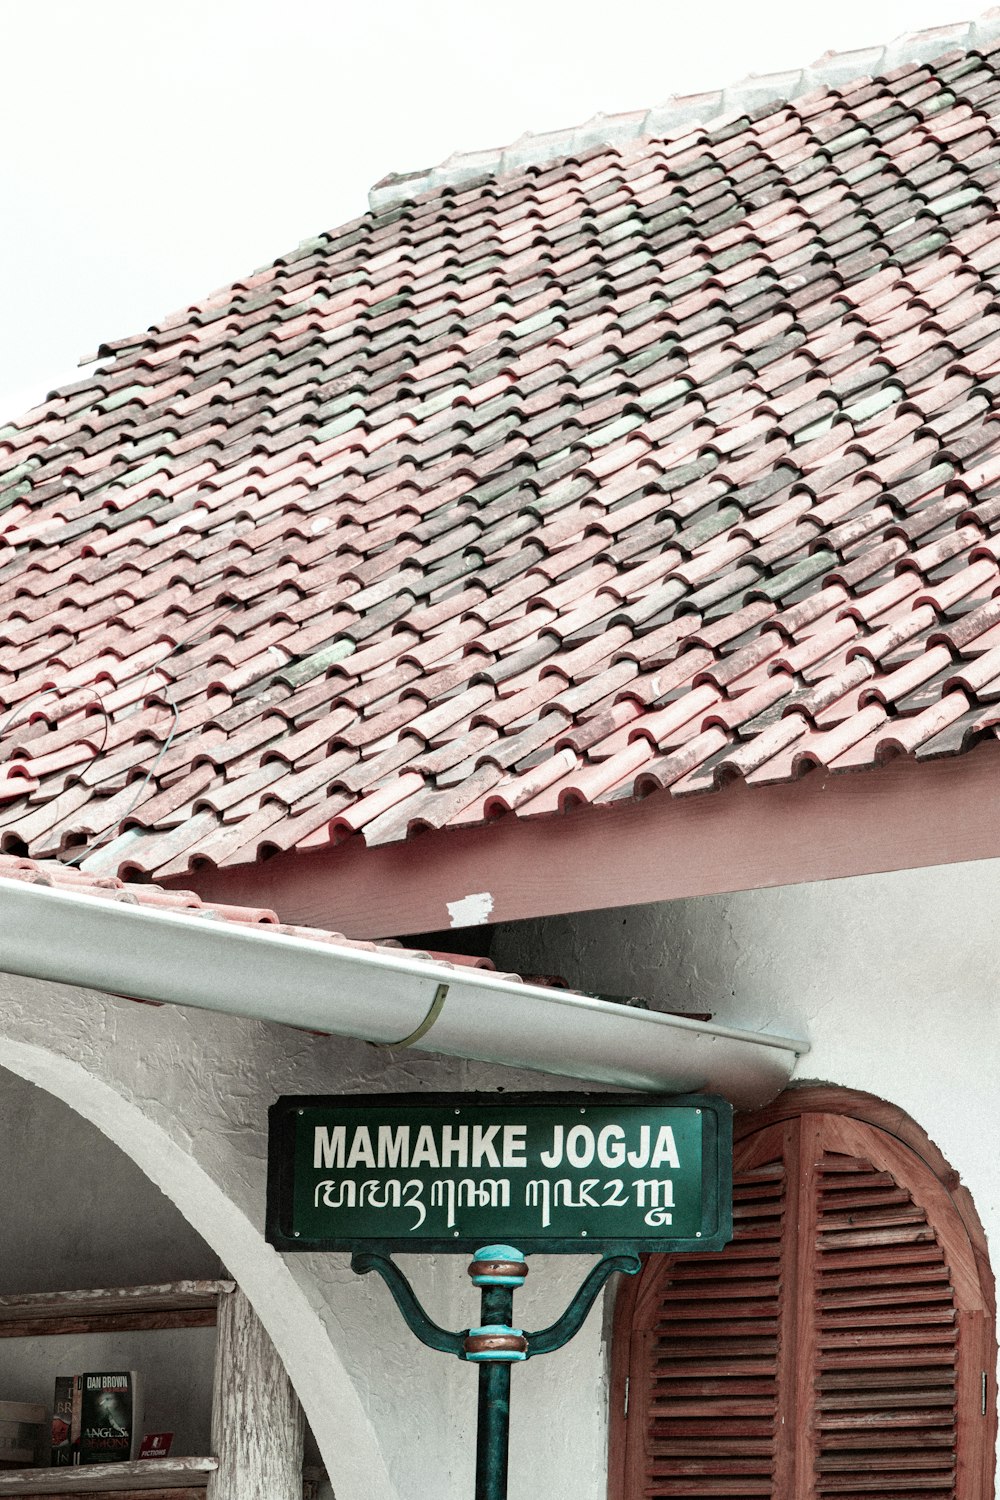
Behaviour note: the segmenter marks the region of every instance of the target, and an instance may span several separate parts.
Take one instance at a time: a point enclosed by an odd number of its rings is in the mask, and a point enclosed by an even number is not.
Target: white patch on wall
[[[457,901],[446,903],[449,914],[451,928],[482,925],[487,922],[494,906],[494,901],[490,892],[471,894]]]

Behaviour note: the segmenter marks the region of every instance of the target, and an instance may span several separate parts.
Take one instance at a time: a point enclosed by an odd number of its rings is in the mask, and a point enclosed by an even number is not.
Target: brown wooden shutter
[[[637,1288],[620,1298],[612,1420],[612,1500],[723,1500],[744,1495],[789,1500],[986,1500],[992,1492],[992,1423],[982,1412],[983,1378],[992,1396],[991,1321],[966,1228],[939,1178],[917,1154],[872,1124],[836,1114],[806,1112],[747,1133],[734,1152],[734,1242],[720,1254],[650,1258]]]
[[[817,1174],[817,1271],[815,1281],[818,1355],[816,1373],[816,1460],[818,1492],[823,1496],[884,1490],[948,1496],[954,1494],[957,1361],[957,1334],[954,1295],[945,1257],[924,1212],[888,1172],[878,1172],[869,1161],[830,1151],[823,1156]]]

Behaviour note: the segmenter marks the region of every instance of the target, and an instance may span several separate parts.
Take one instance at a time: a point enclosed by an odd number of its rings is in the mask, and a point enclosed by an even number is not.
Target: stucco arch
[[[304,1406],[338,1497],[398,1500],[398,1493],[356,1386],[332,1340],[308,1265],[290,1265],[267,1244],[245,1201],[256,1202],[264,1167],[248,1181],[247,1164],[229,1141],[215,1133],[193,1105],[184,1119],[183,1105],[198,1075],[199,1047],[213,1023],[197,1014],[190,1029],[187,1013],[143,1009],[113,998],[0,974],[0,1066],[51,1093],[99,1129],[148,1175],[221,1259],[244,1290],[273,1341]],[[146,1055],[147,1069],[161,1085],[148,1095],[133,1066],[138,1053]],[[207,1060],[205,1093],[218,1096],[219,1085]],[[251,1162],[260,1157],[260,1141],[250,1141]],[[221,1017],[236,1032],[252,1027]],[[137,1021],[146,1022],[146,1039]]]

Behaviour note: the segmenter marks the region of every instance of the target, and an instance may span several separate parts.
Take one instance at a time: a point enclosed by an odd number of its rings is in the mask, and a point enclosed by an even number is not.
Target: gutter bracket
[[[373,1042],[372,1045],[381,1049],[394,1049],[411,1047],[421,1040],[430,1030],[440,1015],[449,990],[449,984],[440,983],[437,987],[431,1004],[423,1020],[414,1031],[399,1041],[387,1042]]]

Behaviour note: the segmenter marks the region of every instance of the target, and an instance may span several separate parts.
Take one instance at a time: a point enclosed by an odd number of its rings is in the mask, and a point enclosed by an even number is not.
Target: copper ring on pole
[[[467,1355],[480,1358],[495,1356],[502,1358],[523,1356],[527,1354],[528,1341],[520,1332],[512,1330],[504,1333],[484,1333],[472,1332],[464,1339],[464,1348]]]
[[[473,1261],[467,1268],[467,1274],[476,1281],[480,1278],[510,1278],[522,1281],[528,1276],[528,1266],[524,1261],[498,1260],[487,1261]]]

